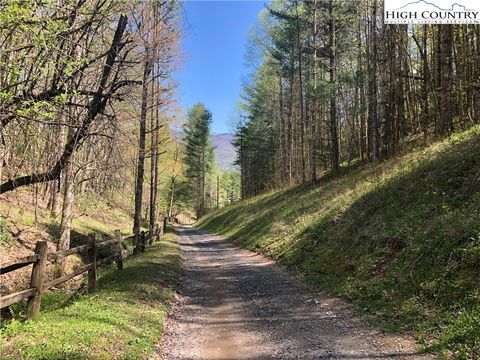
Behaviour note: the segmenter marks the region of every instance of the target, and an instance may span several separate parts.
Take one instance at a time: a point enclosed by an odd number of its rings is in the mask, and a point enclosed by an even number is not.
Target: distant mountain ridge
[[[218,165],[221,170],[230,170],[234,168],[234,162],[236,158],[236,152],[235,148],[232,143],[233,139],[233,135],[229,133],[222,133],[220,134],[212,134],[212,143],[215,148],[216,161]]]
[[[233,139],[233,135],[229,133],[221,133],[219,134],[212,134],[212,144],[215,149],[215,156],[218,167],[223,171],[231,170],[235,167],[234,163],[236,158],[236,152],[235,148],[232,143]],[[184,138],[184,132],[176,128],[170,128],[170,131],[173,138],[178,141]]]

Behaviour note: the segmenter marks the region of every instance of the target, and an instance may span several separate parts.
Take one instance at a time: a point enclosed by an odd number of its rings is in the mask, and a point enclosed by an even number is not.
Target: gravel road
[[[331,359],[431,359],[428,355],[417,353],[415,344],[411,339],[379,333],[354,316],[342,301],[322,293],[313,293],[272,262],[264,257],[236,246],[221,238],[187,226],[178,226],[176,230],[181,248],[185,273],[162,339],[152,359]]]

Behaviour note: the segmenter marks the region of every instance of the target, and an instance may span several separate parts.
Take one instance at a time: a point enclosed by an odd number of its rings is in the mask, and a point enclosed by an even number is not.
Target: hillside
[[[212,134],[212,143],[215,149],[215,156],[217,164],[221,170],[231,170],[236,157],[236,151],[233,145],[232,146],[233,136],[228,133],[224,133],[220,134]]]
[[[18,191],[17,193],[0,195],[0,263],[9,263],[31,254],[35,247],[35,243],[39,240],[48,240],[49,251],[55,251],[60,229],[60,215],[54,218],[44,202],[40,197],[36,202],[33,192],[25,191]],[[88,234],[93,232],[107,237],[111,236],[116,229],[120,229],[125,234],[129,234],[131,230],[131,215],[116,203],[91,194],[86,194],[78,197],[71,229],[71,247],[86,244]],[[31,270],[27,267],[19,270],[3,275],[0,290],[4,293],[9,293],[25,288],[29,280]],[[53,267],[47,266],[48,277],[54,277]],[[74,260],[72,266],[78,265]]]
[[[454,135],[425,149],[417,148],[382,163],[363,166],[359,164],[344,168],[339,176],[326,175],[314,186],[307,184],[268,193],[236,203],[202,219],[198,225],[203,228],[221,234],[246,247],[268,255],[298,273],[306,281],[352,301],[359,310],[385,330],[410,332],[438,352],[463,359],[480,358],[480,291],[478,279],[480,262],[480,125],[467,131]]]
[[[213,133],[211,137],[212,144],[214,148],[215,155],[215,159],[218,167],[223,171],[231,170],[234,166],[233,164],[236,158],[236,151],[232,143],[233,139],[232,134],[228,133],[223,133],[217,134]],[[185,135],[183,130],[179,130],[172,127],[170,131],[174,139],[179,140],[183,139]]]

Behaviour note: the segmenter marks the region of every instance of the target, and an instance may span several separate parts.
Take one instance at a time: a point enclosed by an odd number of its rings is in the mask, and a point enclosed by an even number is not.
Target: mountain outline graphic
[[[432,6],[442,11],[453,11],[455,6],[459,6],[459,7],[463,8],[463,11],[475,11],[475,9],[468,9],[463,5],[456,2],[452,4],[450,9],[445,9],[438,6],[428,1],[422,0],[418,0],[416,1],[410,2],[398,8],[392,9],[395,10],[400,10],[410,5],[420,4],[421,3]]]

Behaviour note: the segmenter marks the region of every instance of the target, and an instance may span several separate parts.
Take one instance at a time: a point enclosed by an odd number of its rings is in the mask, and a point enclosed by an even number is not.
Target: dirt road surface
[[[221,238],[187,226],[178,226],[177,230],[185,271],[178,295],[161,341],[152,359],[220,359],[224,360],[245,359],[417,359],[428,359],[432,357],[418,352],[414,342],[410,339],[379,333],[354,316],[342,301],[321,293],[315,294],[269,260],[264,257],[236,246]]]

